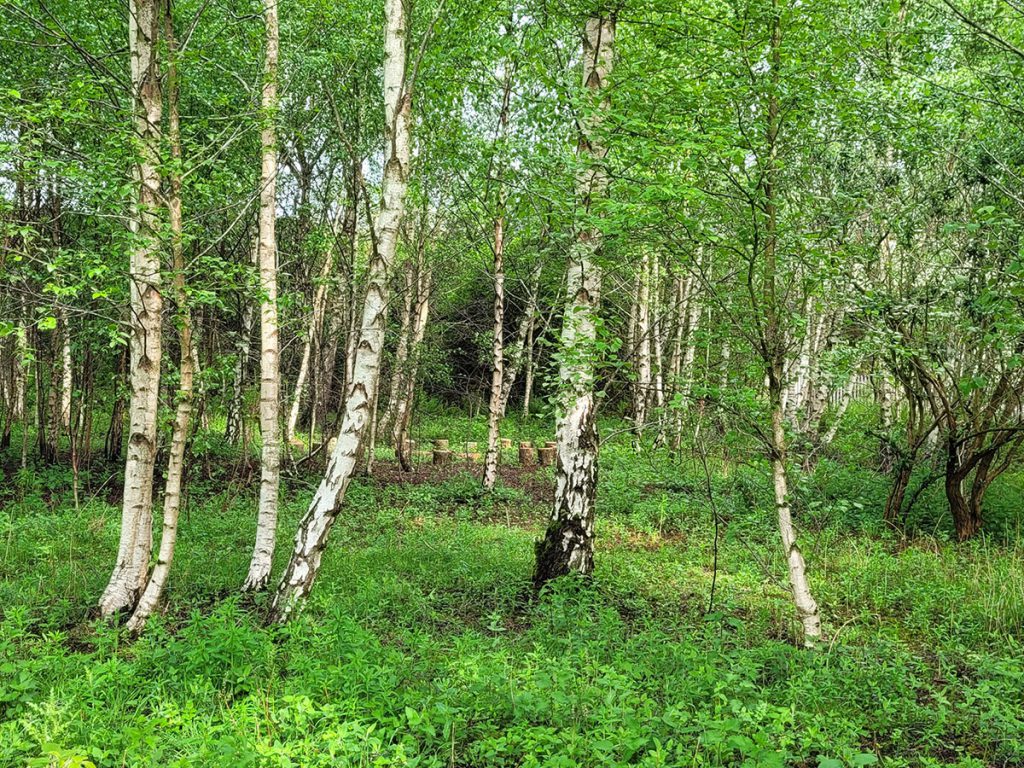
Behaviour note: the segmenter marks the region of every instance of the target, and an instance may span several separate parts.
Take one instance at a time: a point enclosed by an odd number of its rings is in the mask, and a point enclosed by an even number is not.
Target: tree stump
[[[536,451],[529,441],[522,441],[519,446],[519,462],[521,466],[533,466],[536,462]]]
[[[545,447],[537,449],[537,453],[539,460],[539,464],[542,466],[551,466],[555,463],[556,449],[554,445],[546,445]]]
[[[434,441],[432,460],[434,465],[443,466],[451,463],[453,453],[449,449],[449,440],[445,439],[438,439]]]

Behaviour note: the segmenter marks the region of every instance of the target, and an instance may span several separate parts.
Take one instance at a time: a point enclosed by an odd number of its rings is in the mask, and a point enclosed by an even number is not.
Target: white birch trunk
[[[842,420],[851,402],[853,395],[855,382],[854,378],[852,378],[844,387],[842,392],[840,401],[835,412],[833,421],[828,430],[825,432],[820,441],[820,447],[824,448],[831,444],[834,440],[841,425]]]
[[[24,321],[20,320],[16,330],[15,353],[13,376],[13,402],[11,416],[19,421],[24,421],[26,413],[27,372],[30,358],[29,354],[28,339]],[[22,424],[23,431],[26,425]]]
[[[801,345],[796,374],[787,390],[784,400],[785,414],[787,421],[791,424],[795,423],[798,414],[806,399],[807,387],[816,325],[814,313],[809,301],[805,301],[806,310],[805,331]]]
[[[70,330],[66,311],[60,310],[61,336],[61,374],[60,397],[60,425],[66,433],[70,433],[72,409],[72,396],[73,384],[71,338]]]
[[[501,399],[501,413],[503,418],[506,413],[508,402],[516,380],[525,363],[528,353],[527,346],[532,344],[532,329],[537,311],[539,292],[539,285],[543,264],[543,260],[539,260],[532,273],[526,307],[517,327],[515,340],[504,360]]]
[[[806,565],[797,541],[790,508],[786,462],[786,443],[780,381],[773,381],[771,386],[772,392],[772,454],[771,459],[774,493],[778,524],[792,592],[798,615],[803,627],[803,637],[805,645],[812,646],[822,636],[818,607],[811,593],[806,574]]]
[[[696,336],[699,326],[702,306],[697,293],[698,280],[692,276],[689,280],[689,287],[687,301],[687,309],[685,339],[685,344],[680,374],[680,390],[686,399],[691,397],[694,380],[693,371],[696,352]],[[701,263],[701,254],[698,254],[698,270]]]
[[[235,357],[233,369],[231,398],[228,403],[225,436],[230,444],[237,445],[243,442],[245,429],[244,396],[245,378],[251,343],[253,320],[253,313],[250,302],[243,298],[244,304],[241,312],[239,333],[235,346]]]
[[[167,84],[169,121],[168,132],[172,158],[175,162],[170,179],[170,193],[167,200],[174,274],[173,281],[177,306],[180,350],[179,368],[180,376],[164,494],[162,530],[157,560],[143,592],[126,626],[134,634],[141,632],[147,620],[158,607],[168,580],[175,548],[179,515],[182,504],[185,463],[185,453],[193,407],[193,389],[197,356],[192,337],[192,319],[187,296],[182,238],[183,229],[180,166],[181,154],[176,47],[170,8],[164,11],[164,25],[168,58]]]
[[[544,537],[536,546],[536,562],[533,579],[537,589],[554,577],[570,573],[589,575],[593,568],[594,511],[598,445],[593,387],[598,305],[600,296],[601,272],[594,258],[602,245],[602,232],[591,224],[586,224],[578,232],[567,271],[567,301],[561,336],[562,355],[557,423],[557,452],[556,485],[551,521]],[[600,143],[598,128],[608,105],[606,84],[613,65],[614,17],[592,16],[586,21],[583,45],[583,86],[593,100],[591,112],[584,120],[577,153],[587,165],[577,180],[577,197],[581,208],[589,213],[592,201],[607,194],[608,177],[605,161],[608,149]]]
[[[277,0],[264,0],[263,8],[266,37],[262,97],[262,114],[263,126],[261,134],[262,163],[257,255],[261,294],[260,323],[260,385],[259,412],[262,448],[261,463],[261,476],[256,537],[248,573],[242,587],[243,591],[263,590],[268,584],[276,540],[280,470],[280,404],[279,335],[277,315],[276,214],[276,192],[277,158],[275,121],[278,107],[277,89],[279,33],[278,29]]]
[[[410,425],[421,351],[430,309],[431,273],[421,251],[417,269],[417,278],[416,301],[414,306],[407,369],[401,385],[401,393],[396,407],[393,437],[397,457],[402,469],[406,471],[412,471],[411,457],[408,452],[408,445]]]
[[[651,355],[653,370],[653,402],[658,409],[663,409],[665,405],[665,386],[664,363],[665,337],[667,323],[662,311],[661,301],[662,287],[660,259],[656,255],[651,261],[651,276],[650,305],[649,314],[652,319],[651,348]],[[664,431],[659,426],[659,439]]]
[[[492,356],[492,373],[489,399],[488,436],[482,483],[485,490],[492,490],[495,484],[500,453],[500,424],[504,411],[504,403],[502,398],[505,362],[504,353],[505,278],[504,263],[505,192],[502,186],[501,156],[494,159],[497,170],[495,175],[498,184],[496,213],[493,224],[493,280],[494,290]],[[508,65],[502,95],[496,144],[500,144],[507,131],[512,80],[511,75],[512,67]],[[496,151],[502,152],[500,145]]]
[[[652,371],[651,362],[650,288],[650,256],[644,251],[638,266],[635,305],[635,336],[634,353],[637,358],[633,410],[635,438],[634,445],[635,450],[640,450],[640,442],[647,419],[647,410],[651,392]]]
[[[334,250],[333,246],[334,238],[332,237],[328,246],[324,263],[321,269],[314,294],[311,319],[304,342],[300,366],[297,376],[285,433],[286,442],[290,444],[294,440],[303,398],[309,374],[313,349],[319,346],[328,299],[328,283],[333,266]]]
[[[401,395],[403,377],[406,371],[412,330],[412,321],[415,298],[415,275],[413,262],[409,259],[404,266],[404,290],[398,337],[392,366],[388,392],[388,402],[384,412],[376,427],[385,431],[393,431],[398,405]]]
[[[527,336],[525,346],[525,360],[524,365],[525,369],[523,403],[522,404],[522,413],[523,417],[529,417],[531,400],[534,380],[534,359],[535,323],[532,318],[527,327]]]
[[[158,14],[156,0],[130,0],[128,19],[136,151],[134,179],[138,186],[138,202],[131,221],[134,244],[130,260],[130,373],[129,436],[125,471],[120,540],[116,563],[99,603],[100,615],[109,616],[133,608],[145,584],[152,545],[152,511],[153,475],[157,446],[157,420],[162,347],[161,328],[160,258],[158,208],[160,197],[160,130],[162,107],[159,74],[157,70]]]
[[[379,242],[369,267],[357,356],[345,406],[343,422],[323,479],[296,533],[293,551],[274,598],[270,615],[271,621],[284,623],[308,594],[318,572],[329,532],[344,500],[344,495],[355,469],[378,388],[388,290],[387,272],[395,257],[400,225],[404,212],[410,162],[411,94],[406,85],[406,18],[402,0],[385,0],[386,23],[384,68],[385,154],[382,200],[375,228]]]

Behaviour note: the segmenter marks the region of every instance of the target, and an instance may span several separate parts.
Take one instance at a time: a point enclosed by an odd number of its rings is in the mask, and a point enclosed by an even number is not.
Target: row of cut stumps
[[[449,439],[434,439],[431,450],[417,450],[415,440],[406,441],[406,454],[412,456],[429,457],[434,465],[443,466],[459,460],[471,463],[483,461],[484,454],[480,451],[478,443],[474,441],[468,441],[460,445],[465,450],[453,451]],[[552,441],[545,442],[543,446],[535,445],[530,441],[521,441],[518,446],[518,464],[524,467],[537,466],[551,466],[555,463],[556,443]],[[501,450],[511,450],[513,446],[511,439],[503,438],[499,441]]]

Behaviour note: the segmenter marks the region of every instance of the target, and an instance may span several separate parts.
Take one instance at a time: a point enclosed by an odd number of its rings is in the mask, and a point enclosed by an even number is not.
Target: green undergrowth
[[[822,605],[828,640],[812,652],[799,647],[763,471],[755,464],[711,462],[707,478],[699,461],[662,452],[636,456],[625,440],[605,444],[601,471],[596,575],[588,584],[567,580],[535,597],[529,587],[533,542],[543,527],[548,507],[533,489],[510,484],[483,495],[472,471],[398,485],[363,478],[354,483],[325,555],[322,575],[304,612],[287,627],[266,629],[261,623],[266,599],[242,600],[236,591],[245,573],[254,527],[254,487],[195,476],[183,518],[167,608],[136,642],[88,612],[104,584],[116,549],[119,508],[103,493],[85,493],[76,511],[66,470],[49,468],[21,479],[0,506],[0,763],[13,766],[788,766],[1014,766],[1024,764],[1024,554],[1008,531],[963,545],[951,544],[939,507],[922,499],[921,526],[902,533],[879,524],[885,482],[870,471],[824,461],[796,483],[795,508],[816,597]],[[284,483],[278,568],[315,483],[315,475],[294,473]],[[1012,477],[998,491],[1009,510],[1015,492]],[[423,430],[454,431],[448,419]]]

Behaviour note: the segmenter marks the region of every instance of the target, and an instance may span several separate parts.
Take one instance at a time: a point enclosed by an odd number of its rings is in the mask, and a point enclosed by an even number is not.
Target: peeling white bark
[[[278,107],[277,84],[279,33],[278,29],[277,0],[264,0],[263,9],[266,37],[262,97],[262,117],[261,146],[262,152],[260,202],[258,229],[257,254],[261,294],[260,321],[260,384],[259,413],[262,445],[261,476],[256,537],[247,577],[242,587],[243,591],[263,590],[268,584],[276,540],[280,470],[280,403],[279,334],[277,314],[276,193],[277,161],[275,120]]]
[[[485,490],[491,490],[495,485],[500,454],[500,424],[504,409],[502,398],[504,371],[505,367],[504,354],[505,280],[504,261],[505,202],[506,198],[501,170],[502,165],[500,156],[494,161],[497,169],[495,174],[498,186],[496,211],[493,223],[493,280],[494,292],[492,338],[492,373],[489,397],[488,436],[482,483]],[[500,144],[507,132],[511,89],[511,66],[506,66],[507,70],[502,95],[496,144]]]
[[[372,409],[378,388],[388,290],[387,273],[394,259],[405,202],[411,156],[411,92],[406,83],[406,20],[403,0],[385,0],[386,27],[384,49],[385,161],[381,204],[375,226],[378,242],[369,266],[357,353],[342,424],[324,476],[295,536],[293,551],[274,598],[270,614],[271,622],[285,622],[309,592],[319,569],[328,534],[339,511],[361,451],[364,433],[373,416]]]
[[[176,410],[169,454],[163,506],[163,524],[157,560],[143,592],[126,626],[134,634],[141,632],[147,620],[158,607],[168,581],[175,548],[179,515],[182,504],[185,463],[185,453],[193,407],[193,389],[197,356],[192,337],[192,319],[187,296],[182,238],[183,231],[180,164],[182,157],[181,153],[176,46],[170,10],[168,6],[163,14],[168,60],[167,84],[169,121],[168,133],[172,156],[175,162],[171,175],[167,205],[169,217],[174,275],[173,279],[179,332],[179,381]]]
[[[652,346],[650,314],[650,255],[645,251],[640,258],[636,279],[635,314],[635,340],[634,353],[636,357],[636,377],[633,396],[633,413],[635,437],[634,448],[639,450],[640,442],[647,419],[647,411],[650,400],[652,381],[652,371],[651,352]]]
[[[805,561],[797,542],[790,509],[786,463],[786,443],[783,412],[781,402],[781,393],[777,385],[772,385],[775,390],[772,407],[772,456],[771,460],[774,492],[778,525],[795,605],[803,628],[803,640],[806,645],[812,645],[822,636],[818,607],[811,593],[807,578]]]
[[[551,520],[544,539],[537,543],[534,583],[538,588],[552,578],[569,573],[589,575],[593,567],[594,507],[596,484],[598,441],[595,419],[593,387],[598,308],[602,274],[594,258],[602,245],[602,232],[589,224],[579,231],[569,259],[567,274],[567,301],[561,336],[560,390],[558,399],[556,488]],[[608,177],[605,161],[607,149],[600,141],[598,127],[608,104],[606,85],[613,65],[614,17],[592,16],[586,21],[583,45],[583,85],[595,101],[594,108],[584,121],[585,134],[580,137],[577,154],[588,162],[577,181],[577,197],[582,208],[589,213],[592,201],[607,194]]]
[[[161,314],[162,308],[158,209],[160,197],[160,130],[162,103],[156,57],[158,32],[158,13],[156,0],[130,0],[128,19],[136,151],[134,179],[138,187],[138,200],[131,222],[134,244],[130,261],[130,376],[129,435],[125,472],[120,539],[116,563],[99,603],[100,615],[109,616],[132,608],[145,584],[152,545],[152,492],[154,464],[157,450],[157,420],[161,356]]]
[[[311,360],[314,347],[319,347],[328,300],[327,292],[334,259],[334,237],[331,237],[327,249],[323,266],[320,271],[314,293],[311,318],[304,341],[303,349],[285,432],[285,439],[288,444],[294,439],[302,402],[311,366]]]

